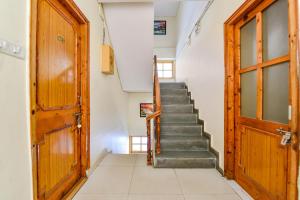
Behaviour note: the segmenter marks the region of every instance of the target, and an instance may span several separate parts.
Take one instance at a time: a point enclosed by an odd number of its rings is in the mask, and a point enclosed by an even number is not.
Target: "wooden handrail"
[[[147,164],[150,165],[152,164],[152,160],[153,160],[152,156],[151,145],[151,120],[154,119],[155,131],[156,142],[155,149],[156,154],[160,154],[160,122],[161,108],[161,104],[160,87],[157,69],[157,58],[158,57],[154,56],[154,74],[153,99],[153,103],[154,113],[150,115],[146,118],[147,128],[147,140],[148,138],[147,147]]]
[[[148,116],[147,116],[146,120],[149,121],[150,121],[155,118],[159,116],[160,116],[161,112],[162,111],[156,111],[156,112]]]

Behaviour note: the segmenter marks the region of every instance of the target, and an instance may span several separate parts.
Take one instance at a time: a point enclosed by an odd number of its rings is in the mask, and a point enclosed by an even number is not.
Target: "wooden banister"
[[[152,164],[152,160],[153,160],[152,156],[151,145],[151,121],[153,118],[154,122],[155,129],[154,133],[156,140],[155,150],[156,154],[160,154],[160,122],[161,108],[161,104],[160,87],[157,69],[157,58],[158,57],[154,56],[154,76],[153,95],[153,99],[154,113],[150,115],[146,118],[147,128],[147,140],[148,138],[147,147],[147,164],[150,165]]]

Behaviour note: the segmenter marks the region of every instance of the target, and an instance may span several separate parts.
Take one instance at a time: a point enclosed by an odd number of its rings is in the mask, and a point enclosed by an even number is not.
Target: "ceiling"
[[[180,2],[178,1],[171,0],[167,1],[155,1],[154,4],[154,13],[155,17],[174,17],[178,14],[177,13]]]

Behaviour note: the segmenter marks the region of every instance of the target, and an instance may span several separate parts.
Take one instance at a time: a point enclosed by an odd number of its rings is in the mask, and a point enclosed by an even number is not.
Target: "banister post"
[[[160,116],[158,116],[156,122],[156,129],[157,137],[156,152],[158,154],[160,154],[161,150],[160,139],[160,120],[161,122]]]
[[[151,148],[151,125],[150,120],[147,120],[147,165],[152,165],[152,161]]]

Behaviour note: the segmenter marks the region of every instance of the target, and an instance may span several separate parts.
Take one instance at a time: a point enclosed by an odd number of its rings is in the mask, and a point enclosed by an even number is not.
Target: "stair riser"
[[[191,136],[193,137],[197,136],[199,137],[202,135],[199,133],[183,133],[169,132],[161,132],[161,136],[178,136],[187,137]]]
[[[160,86],[161,89],[185,89],[186,87],[184,83],[161,83]]]
[[[161,89],[161,95],[172,95],[176,96],[174,95],[179,96],[187,96],[187,90],[185,89]]]
[[[169,142],[161,142],[161,150],[164,151],[207,151],[209,146],[207,141],[203,142],[171,142],[167,141]]]
[[[183,97],[179,96],[161,96],[161,101],[162,105],[180,104],[190,104],[190,98],[186,96]]]
[[[193,105],[178,105],[174,106],[162,106],[162,112],[165,113],[193,113]]]
[[[175,144],[161,144],[161,151],[207,151],[208,149],[208,145],[204,145],[202,146],[198,144],[196,145],[181,145],[179,146]]]
[[[201,134],[201,127],[199,126],[161,126],[161,132],[174,133],[196,133]]]
[[[177,159],[171,158],[173,159],[167,158],[160,158],[156,160],[155,167],[160,168],[215,168],[216,166],[216,159],[209,159],[203,158],[205,159],[196,158],[198,159],[188,158],[175,158]]]
[[[161,123],[197,123],[197,116],[195,115],[182,116],[178,115],[177,116],[163,115],[161,118]]]

